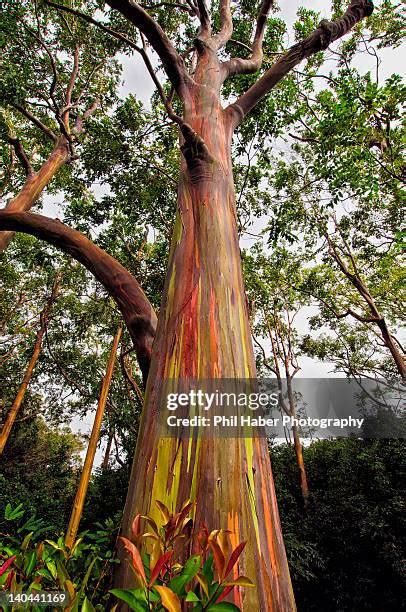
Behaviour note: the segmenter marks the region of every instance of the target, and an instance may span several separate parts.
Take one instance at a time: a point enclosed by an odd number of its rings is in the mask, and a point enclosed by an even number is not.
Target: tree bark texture
[[[257,584],[255,589],[235,590],[232,600],[244,610],[291,611],[295,606],[280,524],[266,439],[257,438],[225,439],[180,439],[159,437],[160,419],[167,417],[159,409],[164,401],[167,379],[255,378],[256,374],[246,299],[243,285],[236,219],[235,198],[230,153],[232,132],[230,115],[221,108],[217,95],[208,85],[194,90],[185,113],[185,120],[205,142],[207,150],[184,144],[178,198],[179,210],[174,230],[166,283],[153,352],[144,408],[123,523],[124,534],[129,537],[131,523],[136,513],[156,515],[155,501],[160,500],[175,512],[189,498],[196,502],[195,527],[204,522],[212,529],[229,529],[234,546],[243,541],[248,541],[240,566],[240,573],[248,576]],[[133,585],[133,573],[125,560],[119,578],[120,586]],[[205,68],[212,79],[216,80],[215,68],[209,64]]]

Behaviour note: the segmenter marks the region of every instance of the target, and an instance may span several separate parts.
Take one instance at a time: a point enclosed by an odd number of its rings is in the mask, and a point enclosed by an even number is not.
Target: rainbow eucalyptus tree
[[[196,501],[196,525],[203,521],[213,528],[229,529],[235,542],[248,541],[239,571],[255,580],[256,589],[235,590],[231,599],[244,610],[288,611],[295,607],[279,519],[266,440],[257,438],[198,440],[160,437],[160,407],[165,398],[165,379],[255,378],[255,366],[247,307],[242,278],[237,228],[231,147],[234,132],[261,100],[297,65],[344,35],[374,9],[370,0],[352,0],[342,16],[332,21],[322,21],[311,34],[284,53],[235,100],[230,102],[222,99],[227,79],[260,71],[263,60],[263,43],[272,0],[263,0],[259,8],[248,57],[230,57],[223,51],[233,35],[233,19],[230,0],[219,0],[213,21],[205,0],[188,0],[184,2],[139,4],[133,0],[109,0],[111,20],[99,22],[91,15],[80,14],[73,7],[47,2],[51,7],[94,25],[139,53],[145,61],[169,117],[179,129],[180,163],[177,216],[174,225],[165,286],[156,329],[153,310],[137,282],[119,263],[78,233],[58,222],[28,213],[1,212],[0,229],[31,233],[70,253],[90,269],[115,299],[130,330],[147,384],[145,402],[123,521],[123,531],[128,536],[134,514],[155,514],[155,500],[159,500],[175,511],[188,497]],[[154,17],[161,4],[185,17],[179,30],[191,37],[186,53],[178,50],[160,24],[171,20]],[[156,52],[171,86],[169,93],[159,82],[146,52],[148,45]],[[129,564],[123,563],[119,578],[120,586],[130,586],[134,581]],[[131,37],[134,27],[141,33],[141,44]],[[127,20],[130,34],[123,27],[122,17]],[[194,20],[198,25],[198,32],[193,31]]]

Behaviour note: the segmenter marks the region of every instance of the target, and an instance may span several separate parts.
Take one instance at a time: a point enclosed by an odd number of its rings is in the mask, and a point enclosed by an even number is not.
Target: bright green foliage
[[[91,534],[83,533],[76,541],[70,550],[65,547],[63,534],[55,540],[43,538],[43,532],[50,529],[42,520],[31,516],[27,521],[21,504],[13,509],[8,503],[4,515],[6,525],[0,538],[0,555],[5,560],[0,568],[0,591],[5,590],[15,593],[58,590],[67,593],[67,603],[73,612],[106,609],[106,597],[103,597],[111,567],[114,561],[111,549],[114,536],[117,529],[111,521],[99,526],[98,531]],[[17,537],[8,534],[10,524],[12,532],[16,530],[15,522],[17,525]],[[101,601],[94,608],[89,599],[95,599]],[[38,606],[33,605],[29,608],[34,612],[42,609]]]

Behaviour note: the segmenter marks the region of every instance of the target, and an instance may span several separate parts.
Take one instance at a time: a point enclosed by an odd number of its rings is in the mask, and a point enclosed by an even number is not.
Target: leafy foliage
[[[156,501],[161,517],[161,525],[152,518],[138,515],[134,518],[132,529],[132,539],[120,538],[131,558],[132,565],[139,585],[136,589],[115,589],[111,591],[116,597],[126,602],[132,610],[167,610],[171,612],[181,612],[181,602],[189,602],[194,610],[239,610],[234,604],[223,601],[235,587],[251,587],[255,585],[245,576],[230,577],[244,548],[245,542],[230,550],[229,532],[222,530],[216,530],[209,533],[207,526],[203,524],[195,537],[200,554],[193,555],[182,561],[192,546],[193,521],[190,517],[194,504],[189,501],[185,502],[178,513],[173,515],[163,503]],[[151,541],[150,552],[141,552],[142,541]],[[141,527],[143,521],[149,530],[143,534]]]

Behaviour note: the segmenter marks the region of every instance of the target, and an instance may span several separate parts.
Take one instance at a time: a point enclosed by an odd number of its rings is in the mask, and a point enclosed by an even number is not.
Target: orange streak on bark
[[[229,597],[245,612],[293,612],[295,606],[280,526],[266,440],[220,439],[179,440],[161,437],[160,423],[168,415],[163,405],[167,393],[179,390],[178,380],[222,378],[255,378],[255,363],[241,268],[230,154],[231,133],[226,118],[212,90],[200,88],[191,109],[186,109],[185,119],[203,138],[213,157],[213,162],[195,160],[188,166],[182,161],[178,201],[179,211],[174,231],[164,295],[159,317],[137,447],[123,521],[124,535],[129,535],[134,514],[155,514],[155,500],[159,499],[176,512],[187,498],[196,501],[195,528],[205,521],[210,529],[225,528],[232,522],[234,544],[247,540],[247,545],[239,562],[240,571],[256,583],[256,589],[235,590]],[[124,561],[117,582],[120,587],[132,586],[131,570]]]

